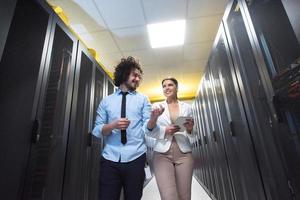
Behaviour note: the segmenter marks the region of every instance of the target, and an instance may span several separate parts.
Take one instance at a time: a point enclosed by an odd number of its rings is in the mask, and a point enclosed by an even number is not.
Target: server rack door
[[[51,17],[42,7],[33,1],[27,2],[19,1],[16,7],[1,59],[0,66],[0,108],[1,112],[0,117],[0,131],[1,135],[0,144],[0,195],[2,199],[21,199],[24,188],[25,177],[32,140],[32,133],[35,124],[35,113],[37,108],[36,104],[43,72],[44,68],[43,63],[45,59],[50,30]]]
[[[194,166],[196,170],[196,176],[198,180],[202,182],[202,184],[205,184],[204,179],[204,170],[202,165],[203,161],[202,163],[203,156],[201,138],[201,128],[199,112],[198,97],[197,97],[194,102],[193,112],[194,112],[195,127],[196,137],[194,152],[194,158],[195,162]]]
[[[99,178],[100,167],[100,163],[101,151],[103,147],[103,140],[98,138],[94,136],[92,136],[91,149],[91,173],[92,177],[90,179],[90,184],[89,200],[94,200],[98,198]],[[105,89],[104,84],[105,79],[104,74],[104,73],[97,64],[94,71],[93,88],[94,97],[93,102],[93,120],[91,121],[95,122],[97,108],[98,108],[99,104],[103,98]]]
[[[213,68],[220,67],[219,63],[218,54],[213,52],[210,58],[210,67],[208,71],[209,75],[211,88],[208,89],[208,96],[210,100],[210,105],[209,105],[212,122],[211,120],[211,124],[213,129],[213,135],[215,142],[216,149],[218,156],[218,161],[219,171],[221,178],[219,181],[219,184],[222,189],[223,195],[222,193],[222,199],[234,200],[232,188],[232,183],[229,172],[228,160],[227,157],[228,157],[226,149],[224,145],[224,131],[219,117],[218,102],[216,95],[217,91],[219,93],[221,92],[220,81],[214,79],[212,72]]]
[[[104,90],[105,92],[104,83],[104,74],[101,69],[98,68],[100,67],[96,67],[95,74],[95,79],[94,86],[95,84],[94,93],[94,107],[93,118],[95,121],[96,117],[96,112],[99,105],[104,96]]]
[[[267,64],[266,69],[262,69],[267,71],[267,76],[270,76],[272,83],[276,85],[277,77],[285,73],[293,68],[292,64],[299,64],[300,52],[300,38],[299,15],[300,2],[296,0],[284,1],[286,0],[266,0],[268,1],[260,0],[256,0],[248,4],[243,3],[243,7],[246,12],[244,16],[252,25],[253,30],[256,34],[257,39],[262,50],[263,55]]]
[[[193,102],[192,105],[192,110],[193,114],[192,114],[194,119],[195,125],[194,123],[193,131],[194,139],[193,137],[191,141],[192,151],[192,155],[194,159],[194,169],[193,173],[195,177],[196,175],[199,180],[200,175],[199,174],[199,169],[196,165],[199,163],[198,159],[199,153],[197,151],[197,139],[199,130],[198,129],[198,125],[197,123],[198,121],[195,106],[195,102]],[[201,178],[200,179],[201,181]]]
[[[112,94],[113,92],[114,94],[115,88],[114,84],[110,81],[108,81],[108,95]]]
[[[214,122],[213,124],[212,106],[211,104],[213,103],[210,95],[208,91],[212,89],[212,83],[211,85],[209,74],[210,76],[210,70],[209,72],[210,65],[210,61],[209,63],[209,67],[207,67],[207,70],[204,78],[204,82],[206,87],[204,92],[206,103],[206,115],[207,125],[208,129],[207,130],[209,134],[210,146],[210,150],[213,155],[214,161],[215,184],[215,189],[216,193],[215,195],[216,199],[225,199],[223,188],[222,179],[222,171],[220,167],[222,160],[220,153],[220,148],[219,150],[218,144],[220,141],[218,137],[217,139],[217,133],[218,135]]]
[[[210,62],[211,63],[210,68],[211,76],[211,80],[214,91],[215,111],[216,112],[218,125],[221,132],[221,136],[220,140],[222,140],[223,148],[226,158],[226,163],[224,163],[224,171],[227,166],[227,173],[225,170],[223,175],[227,176],[227,188],[226,190],[232,199],[237,199],[234,191],[233,184],[233,179],[234,173],[231,169],[228,156],[229,157],[235,156],[235,153],[232,148],[226,146],[229,144],[226,141],[226,137],[232,137],[228,133],[230,132],[229,125],[228,121],[224,121],[224,119],[227,119],[226,112],[225,104],[225,100],[223,96],[222,86],[221,82],[223,81],[219,76],[218,72],[226,63],[222,63],[222,59],[220,57],[220,47],[223,43],[223,30],[221,33],[216,45],[213,49],[213,51]],[[222,30],[222,25],[220,29]],[[235,158],[230,158],[233,159]]]
[[[265,196],[257,164],[253,146],[251,139],[243,106],[240,96],[240,92],[237,84],[234,70],[232,65],[232,61],[226,40],[225,36],[223,33],[216,48],[220,62],[217,72],[214,70],[214,74],[218,73],[218,76],[221,84],[222,92],[218,97],[219,97],[218,101],[220,105],[220,114],[222,112],[221,119],[224,129],[228,131],[224,135],[226,149],[228,153],[228,161],[232,177],[231,178],[236,199],[265,199]]]
[[[242,12],[237,10],[230,13],[226,21],[226,26],[228,26],[228,39],[230,46],[241,93],[243,98],[243,102],[247,116],[248,122],[251,132],[252,139],[254,144],[263,181],[266,193],[269,199],[289,199],[289,194],[287,180],[285,176],[284,171],[275,142],[270,121],[272,120],[272,115],[269,109],[267,97],[264,91],[263,80],[260,75],[259,69],[259,65],[257,65],[254,54],[251,47],[251,42],[246,30],[245,19],[243,21]]]
[[[0,2],[0,31],[1,29],[0,36],[0,61],[1,59],[7,37],[10,25],[13,17],[16,4],[17,0],[4,0]]]
[[[198,140],[200,133],[198,113],[196,103],[195,101],[193,104],[192,110],[193,108],[193,113],[195,124],[193,131],[194,131],[195,137],[194,141],[193,142],[193,148],[194,166],[194,176],[196,176],[198,181],[202,181],[203,183],[202,169],[201,169],[199,164],[201,163],[200,160],[201,156],[200,158],[201,153],[199,148],[200,148]]]
[[[66,170],[64,180],[64,194],[63,199],[85,200],[89,198],[89,186],[89,180],[93,175],[91,173],[91,164],[90,166],[91,159],[90,154],[92,123],[91,100],[93,67],[94,65],[93,59],[89,55],[85,49],[79,44],[77,56],[76,67],[72,105],[71,117],[66,163]]]
[[[244,17],[247,21],[251,33],[253,53],[256,59],[264,91],[267,95],[267,99],[261,98],[266,105],[271,110],[270,125],[273,128],[271,136],[265,134],[265,140],[270,166],[279,166],[269,171],[266,169],[266,176],[271,177],[274,187],[271,187],[270,192],[273,196],[277,196],[278,199],[288,198],[286,194],[300,198],[300,174],[298,169],[300,164],[300,153],[299,149],[300,143],[299,137],[300,129],[300,97],[299,93],[300,67],[300,35],[299,16],[300,2],[296,0],[286,1],[281,0],[271,1],[265,1],[257,0],[249,4],[243,4],[244,12]],[[287,177],[284,177],[279,160],[278,156],[279,154],[282,158]],[[261,124],[262,128],[266,129],[265,124]]]
[[[203,170],[200,164],[201,164],[201,160],[202,156],[201,146],[199,142],[201,133],[200,132],[200,125],[198,102],[198,97],[196,97],[194,103],[193,109],[194,115],[195,126],[194,126],[197,137],[196,135],[196,145],[194,151],[194,158],[195,162],[194,167],[196,171],[195,175],[197,178],[199,182],[200,180],[203,184],[203,178],[204,180],[203,174]]]
[[[203,161],[205,173],[205,182],[206,186],[210,193],[212,193],[213,184],[212,179],[212,171],[211,162],[212,162],[210,154],[208,147],[208,138],[206,129],[205,120],[204,116],[205,108],[204,96],[202,94],[203,86],[202,84],[199,94],[199,101],[200,109],[199,109],[201,125],[202,125],[202,132],[203,150]]]
[[[218,179],[216,165],[216,155],[214,151],[212,142],[214,142],[211,138],[211,128],[209,125],[208,112],[209,114],[208,105],[208,99],[206,93],[206,88],[209,87],[208,82],[205,81],[205,78],[202,83],[201,94],[203,102],[203,118],[205,130],[205,135],[204,137],[206,146],[207,154],[207,160],[209,164],[209,168],[210,186],[209,191],[213,194],[215,198],[218,198],[218,190],[217,181]]]
[[[201,168],[202,174],[202,180],[203,184],[206,188],[207,189],[209,184],[208,183],[207,179],[208,173],[206,158],[206,152],[204,139],[205,131],[204,133],[204,128],[202,122],[202,115],[200,109],[202,109],[200,95],[199,95],[197,100],[196,102],[197,106],[198,118],[199,121],[197,123],[199,127],[198,143],[199,145],[199,152],[201,152],[199,160],[200,161],[199,166]]]
[[[45,66],[46,66],[43,79],[42,92],[40,96],[39,108],[37,118],[40,124],[39,132],[36,144],[33,146],[32,151],[30,169],[30,176],[28,179],[28,189],[24,199],[30,198],[43,199],[60,199],[62,194],[63,178],[64,174],[66,149],[68,137],[69,118],[70,114],[72,91],[77,43],[77,41],[65,27],[59,18],[55,18],[52,25],[51,35],[49,45],[49,49]]]

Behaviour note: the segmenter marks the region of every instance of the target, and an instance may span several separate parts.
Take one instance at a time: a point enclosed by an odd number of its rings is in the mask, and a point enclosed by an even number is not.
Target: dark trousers
[[[124,192],[125,200],[140,200],[142,196],[144,180],[145,180],[145,174],[144,169],[146,158],[146,154],[143,155],[136,159],[132,161],[127,163],[115,162],[109,161],[102,157],[100,167],[100,181],[99,200],[119,200],[120,196],[121,188],[124,187]]]

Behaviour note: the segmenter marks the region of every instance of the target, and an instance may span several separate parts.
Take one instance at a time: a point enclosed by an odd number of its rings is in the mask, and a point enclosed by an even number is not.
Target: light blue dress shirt
[[[124,146],[121,142],[121,135],[120,130],[116,129],[112,130],[111,134],[107,136],[102,135],[102,130],[103,126],[107,124],[120,118],[121,114],[121,103],[122,97],[121,90],[117,88],[117,91],[103,99],[99,105],[97,110],[97,114],[95,122],[95,126],[92,133],[97,137],[104,138],[104,143],[105,145],[103,150],[102,155],[105,159],[116,162],[120,161],[123,162],[129,162],[137,158],[146,152],[147,149],[144,140],[144,135],[148,133],[147,124],[149,120],[151,112],[151,105],[147,97],[135,91],[133,92],[129,92],[126,96],[126,116],[130,122],[129,126],[126,131],[127,133],[127,142]]]

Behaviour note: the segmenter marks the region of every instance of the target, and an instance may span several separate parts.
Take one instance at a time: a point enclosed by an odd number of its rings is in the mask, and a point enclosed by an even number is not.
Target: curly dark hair
[[[137,69],[139,70],[142,75],[143,73],[143,72],[139,63],[134,57],[130,56],[126,58],[122,58],[120,63],[115,67],[114,78],[114,83],[117,87],[121,85],[123,83],[127,81],[130,74],[132,70]]]

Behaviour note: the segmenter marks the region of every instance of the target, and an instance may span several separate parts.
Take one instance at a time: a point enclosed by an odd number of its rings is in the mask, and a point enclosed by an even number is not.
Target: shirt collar
[[[122,91],[120,90],[122,89],[118,88],[117,87],[116,94],[120,95]],[[128,94],[133,95],[131,94],[136,94],[136,91],[128,91]]]

